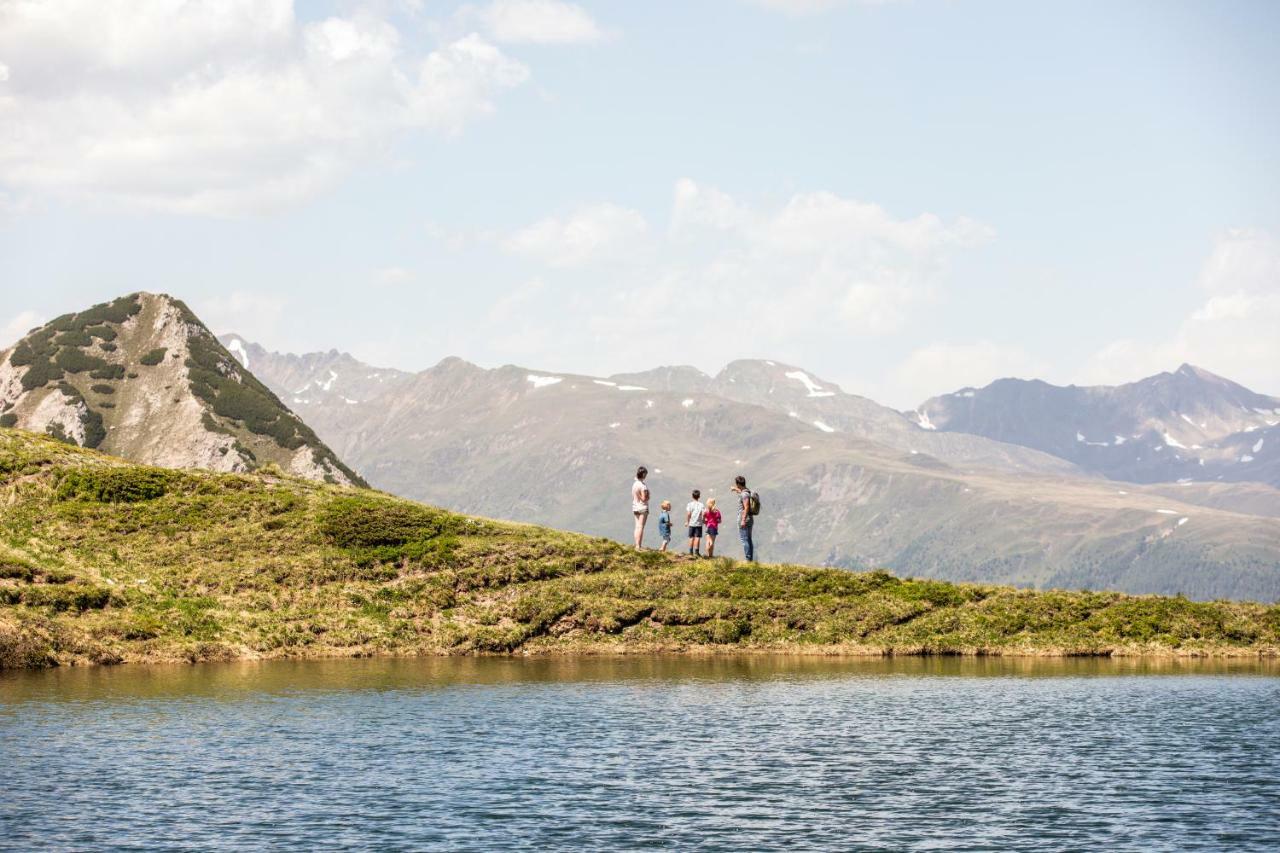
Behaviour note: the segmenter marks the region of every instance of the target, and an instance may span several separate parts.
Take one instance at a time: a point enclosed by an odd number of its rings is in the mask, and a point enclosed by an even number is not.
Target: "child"
[[[692,500],[686,505],[686,521],[688,529],[689,545],[688,554],[693,555],[701,556],[700,550],[701,540],[703,530],[702,526],[705,507],[700,501],[700,491],[696,489],[692,491]]]
[[[672,529],[671,524],[670,511],[672,506],[669,500],[665,500],[661,502],[661,512],[658,519],[658,530],[662,543],[658,550],[662,552],[667,551],[670,542]]]
[[[706,555],[709,559],[714,556],[715,543],[722,517],[721,513],[716,507],[716,498],[710,498],[707,502],[704,514],[705,534],[707,541],[707,550]]]

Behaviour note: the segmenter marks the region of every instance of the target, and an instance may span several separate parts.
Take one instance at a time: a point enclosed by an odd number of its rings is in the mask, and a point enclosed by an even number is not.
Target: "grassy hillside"
[[[1280,646],[1280,606],[1099,593],[1039,592],[791,566],[756,566],[632,552],[612,541],[457,515],[384,495],[284,477],[268,468],[253,474],[190,472],[138,466],[29,433],[0,429],[0,666],[37,666],[58,663],[220,659],[301,655],[765,649],[891,653],[1171,653],[1276,654]]]

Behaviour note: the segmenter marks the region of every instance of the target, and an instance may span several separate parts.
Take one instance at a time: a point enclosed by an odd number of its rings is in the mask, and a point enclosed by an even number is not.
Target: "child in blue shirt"
[[[670,516],[671,504],[667,499],[661,502],[661,512],[658,519],[658,530],[662,543],[658,551],[666,551],[670,542],[672,529]]]

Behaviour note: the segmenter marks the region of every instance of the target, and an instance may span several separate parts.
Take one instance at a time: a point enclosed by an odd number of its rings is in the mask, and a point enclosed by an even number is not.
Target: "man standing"
[[[752,511],[752,494],[748,488],[744,476],[738,475],[735,479],[735,485],[732,490],[737,494],[739,504],[738,513],[738,526],[744,553],[744,559],[749,562],[754,562],[753,528],[754,518]]]
[[[635,547],[637,551],[642,550],[644,530],[649,513],[649,506],[650,492],[644,481],[647,476],[647,469],[641,465],[637,470],[632,489],[632,508],[635,521],[634,538]]]

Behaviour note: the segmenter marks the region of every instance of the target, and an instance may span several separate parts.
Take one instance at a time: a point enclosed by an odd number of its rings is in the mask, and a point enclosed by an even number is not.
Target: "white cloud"
[[[983,244],[995,236],[992,228],[963,217],[949,224],[929,213],[899,220],[877,205],[824,192],[798,193],[776,208],[748,204],[720,191],[683,178],[676,185],[670,235],[673,243],[691,247],[696,255],[709,245],[714,251],[698,275],[734,288],[770,322],[766,325],[780,342],[819,318],[839,320],[846,332],[875,335],[891,333],[904,327],[912,307],[929,302],[951,251]],[[785,286],[788,298],[779,301],[776,294]]]
[[[604,203],[582,206],[566,218],[547,218],[515,232],[503,244],[508,252],[536,259],[553,267],[567,268],[584,266],[591,263],[617,257],[627,252],[633,252],[646,238],[648,227],[644,217],[634,210],[611,204]]]
[[[46,320],[35,312],[30,310],[24,310],[12,317],[0,327],[0,350],[5,349],[22,338],[31,330],[43,324]]]
[[[1188,362],[1223,375],[1263,393],[1280,394],[1280,239],[1260,229],[1237,229],[1219,236],[1201,271],[1198,284],[1205,295],[1204,302],[1184,320],[1171,338],[1153,341],[1121,340],[1111,343],[1094,355],[1084,372],[1084,381],[1113,383],[1126,382]]]
[[[1029,355],[1020,347],[1001,345],[986,340],[967,343],[938,342],[913,351],[892,373],[882,401],[904,407],[916,406],[928,398],[967,387],[982,387],[997,379],[1009,377],[1030,378],[1043,375],[1048,369],[1048,364]]]
[[[578,5],[557,0],[495,0],[483,8],[466,10],[478,20],[493,39],[501,43],[564,44],[578,44],[598,42],[606,35],[587,11]]]
[[[525,351],[524,360],[551,368],[583,369],[565,359],[563,341],[584,338],[599,363],[590,369],[597,373],[651,366],[673,360],[716,368],[734,356],[837,349],[848,336],[886,335],[907,327],[913,312],[931,303],[945,283],[951,256],[992,238],[991,228],[963,218],[948,222],[929,214],[899,219],[879,206],[825,192],[801,193],[773,204],[739,198],[685,178],[677,182],[667,227],[649,229],[638,212],[612,204],[583,207],[568,217],[547,219],[515,232],[503,242],[506,249],[560,271],[544,280],[539,293],[539,318],[547,330],[547,348]],[[607,278],[592,264],[608,259]]]
[[[394,25],[366,10],[303,25],[295,19],[291,0],[196,0],[180,3],[157,0],[13,0],[0,4],[0,53],[10,73],[0,98],[0,181],[15,187],[105,198],[171,211],[228,214],[297,202],[330,187],[358,162],[383,156],[397,135],[406,131],[456,133],[472,120],[493,111],[493,96],[528,79],[528,69],[474,33],[425,53],[404,46]]]

